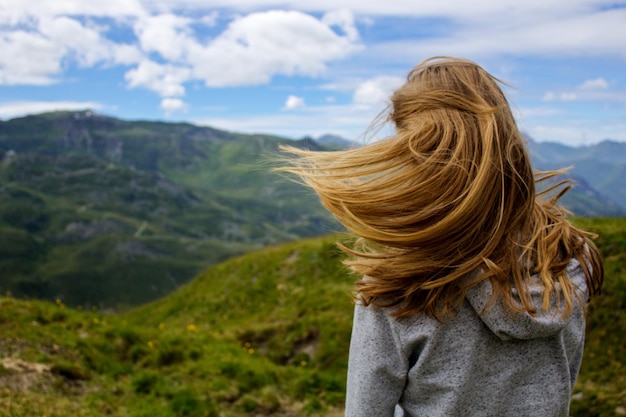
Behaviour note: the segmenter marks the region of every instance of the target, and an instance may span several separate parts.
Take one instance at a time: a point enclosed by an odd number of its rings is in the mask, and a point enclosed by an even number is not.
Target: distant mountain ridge
[[[334,135],[296,140],[267,135],[246,135],[183,123],[120,120],[87,110],[78,112],[56,112],[0,121],[0,293],[9,292],[17,296],[61,300],[68,305],[121,309],[162,297],[189,280],[208,266],[242,253],[281,242],[338,231],[340,227],[321,206],[312,191],[271,172],[271,160],[280,144],[319,150],[336,149],[354,144]],[[540,169],[552,169],[576,160],[577,187],[563,202],[579,216],[626,216],[626,207],[620,205],[623,187],[620,180],[624,162],[622,144],[609,143],[580,154],[575,150],[553,144],[538,144],[530,142],[531,154]]]
[[[354,141],[349,140],[337,135],[325,134],[314,140],[321,144],[326,146],[330,146],[340,148],[347,148],[357,145]]]
[[[576,180],[581,187],[593,189],[607,200],[607,204],[615,203],[622,211],[626,209],[626,143],[608,140],[592,145],[577,147],[571,147],[557,143],[545,142],[537,142],[530,140],[528,144],[533,163],[537,169],[550,170],[572,167],[568,174]],[[615,215],[624,215],[619,213]]]
[[[15,295],[51,299],[59,298],[70,305],[97,305],[101,307],[120,307],[140,304],[167,294],[208,266],[231,256],[276,243],[336,231],[338,227],[310,192],[270,171],[267,161],[275,152],[279,143],[288,143],[294,146],[320,146],[315,144],[267,135],[242,135],[189,124],[122,120],[87,111],[46,113],[0,122],[0,292],[10,291]]]

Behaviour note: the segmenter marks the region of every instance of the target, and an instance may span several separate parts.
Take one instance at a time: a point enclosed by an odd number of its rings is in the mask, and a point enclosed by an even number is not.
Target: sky
[[[263,133],[295,138],[332,134],[361,141],[375,117],[385,110],[390,93],[402,84],[411,68],[430,56],[445,55],[471,59],[508,84],[505,88],[521,130],[536,141],[554,141],[572,146],[589,145],[608,139],[626,142],[626,0],[497,0],[322,0],[310,1],[282,0],[0,0],[0,120],[49,111],[90,109],[98,113],[129,120],[183,121],[241,133]]]

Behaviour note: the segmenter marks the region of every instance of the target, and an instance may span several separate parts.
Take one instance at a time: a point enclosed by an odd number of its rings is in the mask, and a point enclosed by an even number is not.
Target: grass
[[[340,264],[341,255],[334,245],[335,236],[277,246],[229,260],[212,267],[167,297],[123,313],[109,314],[97,310],[69,308],[62,299],[55,302],[23,301],[8,297],[0,298],[0,405],[0,416],[216,416],[232,417],[255,416],[320,416],[341,415],[352,313],[351,290],[353,279]],[[594,299],[591,306],[583,365],[572,402],[572,416],[614,416],[626,408],[626,317],[626,219],[576,220],[584,227],[600,234],[598,244],[605,260],[606,277],[603,295]]]
[[[584,358],[580,376],[577,383],[572,406],[572,416],[605,416],[626,415],[626,401],[626,221],[611,219],[580,219],[576,222],[581,226],[598,234],[597,244],[603,256],[605,268],[605,280],[601,296],[595,298],[590,305]]]
[[[0,410],[0,415],[99,415],[142,416],[217,415],[218,411],[227,416],[262,415],[322,415],[343,403],[345,364],[351,316],[350,280],[338,267],[337,251],[330,239],[321,239],[273,248],[229,261],[213,268],[169,297],[124,314],[116,314],[70,309],[60,300],[54,303],[3,298],[0,302],[0,349],[6,358],[17,358],[29,364],[41,364],[51,367],[43,373],[8,371],[0,374],[0,403],[10,405]]]

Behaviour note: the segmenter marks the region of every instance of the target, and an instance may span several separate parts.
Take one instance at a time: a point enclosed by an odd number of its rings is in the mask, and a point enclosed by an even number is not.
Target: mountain
[[[528,146],[535,168],[542,170],[551,170],[572,167],[566,175],[575,181],[578,195],[573,199],[564,199],[565,206],[569,205],[572,211],[582,215],[591,216],[603,215],[624,216],[626,209],[626,181],[622,180],[626,177],[626,143],[607,140],[594,145],[575,147],[569,147],[561,144],[546,142],[536,142],[529,139]],[[593,204],[588,204],[592,211],[587,213],[584,204],[590,202],[589,196],[597,201],[602,202],[600,206]]]
[[[55,303],[0,297],[0,402],[0,417],[53,415],[62,416],[223,416],[338,417],[342,415],[353,304],[350,297],[353,279],[341,264],[342,256],[334,244],[336,237],[330,236],[269,247],[214,265],[167,297],[130,311],[110,314],[69,308],[60,299]],[[606,276],[602,295],[593,299],[589,309],[583,364],[572,398],[570,415],[606,417],[620,415],[626,383],[626,290],[626,219],[578,219],[577,224],[600,235],[597,242],[605,262]]]
[[[351,141],[340,136],[336,135],[329,134],[325,134],[315,139],[315,141],[325,146],[342,149],[343,148],[348,148],[358,146],[354,141]]]
[[[209,266],[234,256],[270,245],[342,230],[321,206],[312,191],[270,171],[279,143],[319,150],[336,149],[351,143],[331,134],[318,139],[304,138],[296,141],[269,135],[245,135],[192,124],[120,120],[87,110],[78,112],[58,112],[35,115],[0,122],[0,293],[8,292],[17,297],[62,300],[66,305],[120,310],[165,296]],[[607,142],[601,146],[590,147],[581,155],[578,150],[552,144],[530,144],[533,156],[544,169],[577,160],[577,187],[563,198],[564,204],[579,216],[626,216],[626,209],[619,204],[624,184],[620,181],[624,158],[622,144]]]
[[[311,192],[270,171],[270,158],[275,157],[278,144],[288,143],[294,146],[320,145],[265,135],[241,135],[189,124],[121,120],[86,111],[49,113],[0,122],[0,291],[20,296],[63,300],[67,305],[97,306],[101,308],[120,308],[144,303],[167,294],[210,265],[230,257],[269,245],[308,236],[315,236],[339,229]]]

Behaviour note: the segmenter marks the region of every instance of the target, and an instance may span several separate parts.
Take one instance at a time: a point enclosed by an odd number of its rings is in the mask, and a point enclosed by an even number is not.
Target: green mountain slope
[[[312,145],[264,135],[241,135],[183,123],[133,122],[111,118],[87,111],[50,113],[0,122],[0,294],[9,291],[18,297],[34,297],[51,300],[58,298],[72,306],[97,306],[101,308],[121,308],[137,305],[166,295],[208,266],[233,256],[275,243],[327,233],[337,227],[311,193],[271,172],[265,160],[276,152],[277,144],[288,142],[295,146]]]
[[[335,236],[272,247],[229,260],[211,268],[166,298],[125,313],[111,314],[70,309],[59,300],[55,303],[18,301],[12,298],[0,298],[0,416],[219,416],[340,416],[344,396],[346,367],[352,312],[350,293],[353,279],[340,264],[341,256],[334,245]],[[626,388],[626,317],[626,219],[588,219],[576,221],[601,234],[598,243],[604,258],[607,273],[603,294],[591,304],[583,365],[572,402],[572,416],[613,416],[623,411]]]
[[[626,186],[623,179],[626,168],[626,143],[607,140],[593,145],[577,147],[571,147],[556,143],[544,142],[540,143],[529,140],[528,144],[533,164],[537,169],[546,170],[559,169],[567,167],[573,168],[566,174],[573,178],[577,184],[576,188],[563,201],[568,208],[579,215],[590,217],[601,216],[624,216],[626,211]]]
[[[331,237],[271,248],[217,265],[167,298],[124,314],[104,314],[96,312],[79,312],[68,308],[62,303],[26,302],[4,297],[0,302],[0,403],[9,405],[0,409],[0,416],[52,415],[205,416],[225,416],[268,415],[285,416],[324,415],[341,406],[345,388],[345,372],[352,308],[350,295],[351,279],[339,265],[338,252]]]
[[[271,172],[268,162],[282,143],[317,149],[328,149],[307,137],[299,141],[266,135],[244,135],[191,124],[120,120],[88,111],[47,113],[0,122],[0,293],[10,292],[17,298],[61,299],[66,305],[121,310],[163,297],[209,266],[234,256],[277,243],[325,234],[340,229],[310,191]],[[624,216],[626,210],[604,195],[609,195],[617,202],[623,187],[619,168],[621,143],[608,143],[584,151],[548,144],[531,144],[534,158],[560,164],[570,158],[586,158],[575,173],[581,173],[578,186],[564,197],[563,203],[575,213],[584,216]],[[332,147],[342,146],[338,138],[323,138]],[[583,179],[592,174],[604,181],[592,184]]]

